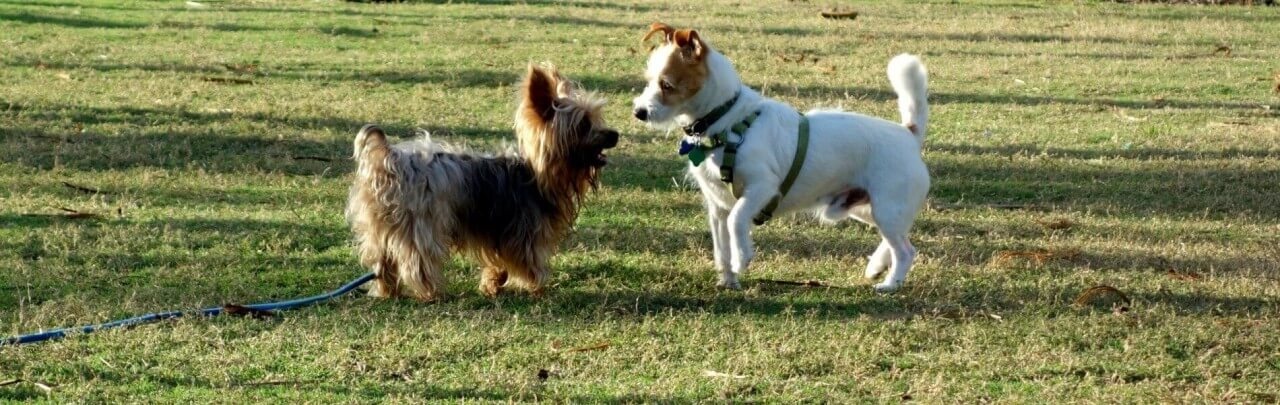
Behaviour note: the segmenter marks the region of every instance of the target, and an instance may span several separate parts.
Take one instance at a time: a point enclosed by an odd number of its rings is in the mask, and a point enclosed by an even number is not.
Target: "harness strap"
[[[738,149],[745,138],[745,133],[761,113],[757,111],[725,130],[707,136],[710,144],[704,144],[699,141],[690,142],[686,140],[681,143],[680,154],[688,157],[694,166],[698,166],[712,150],[723,146],[723,157],[719,168],[721,181],[730,184],[734,197],[740,199],[744,193],[734,181],[734,173]],[[761,225],[770,219],[780,203],[781,199],[787,194],[797,178],[806,158],[809,140],[809,119],[800,113],[799,129],[796,152],[788,172],[780,186],[778,192],[770,201],[753,219],[755,225]],[[736,133],[739,137],[739,142],[731,142],[730,133]],[[686,133],[691,129],[686,128]]]
[[[787,194],[794,183],[802,167],[806,157],[809,140],[809,119],[802,114],[800,116],[799,130],[796,153],[788,172],[779,188],[779,192],[770,201],[754,218],[755,225],[761,225],[772,218],[773,211],[778,207],[782,198]],[[735,188],[735,196],[740,194]]]
[[[758,111],[747,116],[740,122],[735,124],[730,128],[717,134],[716,137],[724,146],[724,150],[722,162],[720,168],[721,181],[732,184],[734,179],[734,169],[736,162],[736,156],[739,146],[745,138],[746,131],[749,127],[759,115]],[[739,142],[732,142],[728,139],[730,131],[739,135]],[[739,195],[735,186],[734,194]]]

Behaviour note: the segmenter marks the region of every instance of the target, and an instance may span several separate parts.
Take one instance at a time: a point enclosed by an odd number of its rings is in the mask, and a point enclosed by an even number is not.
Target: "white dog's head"
[[[649,57],[645,74],[646,86],[642,94],[634,99],[634,115],[638,120],[657,126],[670,124],[674,118],[680,115],[694,113],[692,102],[707,83],[711,71],[707,62],[710,49],[695,30],[687,29],[677,30],[666,24],[655,21],[641,41],[645,42],[656,34],[661,34],[662,43],[653,49]]]

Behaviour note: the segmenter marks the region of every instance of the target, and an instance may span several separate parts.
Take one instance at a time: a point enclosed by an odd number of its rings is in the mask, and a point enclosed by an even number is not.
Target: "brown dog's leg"
[[[374,267],[374,272],[376,276],[373,284],[368,293],[370,296],[382,298],[393,297],[399,295],[399,290],[397,276],[398,269],[390,258],[384,256]]]
[[[536,248],[535,251],[517,258],[509,258],[510,266],[508,267],[511,280],[535,297],[542,297],[544,293],[544,287],[549,275],[549,264],[547,258],[550,253]]]
[[[500,267],[496,263],[492,263],[486,260],[485,266],[482,270],[481,280],[479,287],[480,292],[487,297],[492,298],[496,297],[500,290],[508,282],[508,273]]]

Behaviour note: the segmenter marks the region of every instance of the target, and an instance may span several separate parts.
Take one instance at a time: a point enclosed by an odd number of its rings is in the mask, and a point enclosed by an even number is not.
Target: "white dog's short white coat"
[[[636,116],[655,126],[688,125],[739,94],[735,105],[720,119],[710,125],[705,133],[721,132],[757,110],[761,113],[740,138],[731,135],[730,141],[740,142],[732,187],[719,179],[724,149],[713,150],[702,165],[687,167],[704,196],[714,248],[714,262],[720,273],[718,286],[736,289],[755,253],[750,234],[753,218],[777,193],[795,157],[800,116],[794,108],[763,96],[743,84],[730,62],[691,30],[675,30],[656,22],[651,33],[663,31],[666,41],[651,52],[646,73],[647,87],[634,101]],[[902,124],[854,113],[816,110],[805,113],[810,122],[810,141],[805,162],[791,190],[781,200],[774,214],[812,210],[829,222],[851,217],[878,228],[882,241],[870,256],[864,276],[875,279],[891,267],[885,279],[874,287],[879,292],[893,292],[901,287],[917,254],[907,235],[924,203],[931,181],[921,153],[928,116],[925,69],[919,58],[904,53],[889,61],[888,77],[899,99]],[[733,197],[733,186],[743,191],[740,198]]]

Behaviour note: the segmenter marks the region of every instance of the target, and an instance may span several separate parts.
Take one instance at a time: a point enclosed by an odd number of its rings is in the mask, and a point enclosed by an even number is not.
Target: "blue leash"
[[[0,341],[0,346],[11,345],[19,345],[63,338],[68,335],[68,331],[77,329],[82,333],[90,333],[100,330],[128,327],[196,314],[206,317],[212,317],[221,315],[226,307],[213,307],[194,311],[177,311],[149,314],[131,318],[99,324],[87,325],[77,328],[65,328],[5,338]],[[245,305],[242,307],[254,311],[287,310],[307,306],[332,299],[346,294],[376,277],[373,273],[368,273],[349,282],[336,290],[320,295],[280,302]]]

